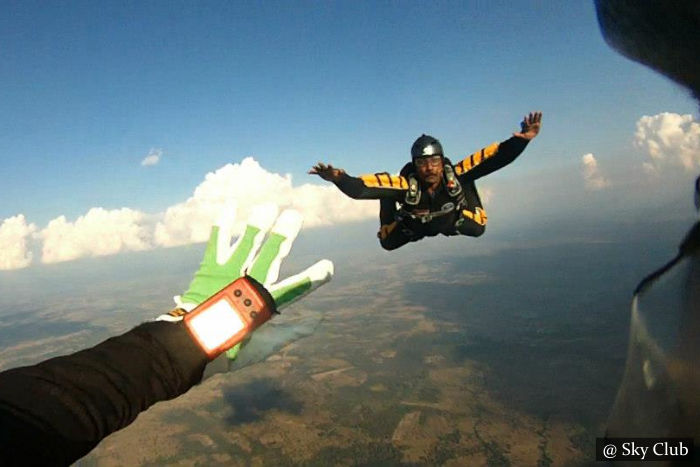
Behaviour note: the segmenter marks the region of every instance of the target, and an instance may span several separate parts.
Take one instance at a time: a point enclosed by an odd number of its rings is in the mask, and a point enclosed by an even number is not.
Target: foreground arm
[[[67,465],[84,456],[109,434],[130,424],[139,413],[159,401],[171,399],[185,392],[200,381],[208,359],[190,336],[183,323],[150,322],[143,324],[120,336],[112,338],[92,348],[67,356],[54,358],[33,366],[13,369],[0,373],[0,465]]]
[[[278,310],[311,292],[332,278],[333,266],[330,261],[322,260],[298,274],[277,283],[280,265],[301,227],[301,215],[289,209],[277,217],[277,207],[267,205],[253,211],[244,234],[232,246],[230,235],[234,215],[223,216],[213,228],[202,263],[187,292],[178,298],[178,309],[160,317],[158,321],[143,324],[124,334],[72,355],[55,358],[32,366],[0,372],[0,465],[68,465],[86,454],[109,434],[130,424],[139,413],[157,402],[179,396],[201,381],[206,366],[220,355],[225,348],[242,340]],[[204,312],[225,286],[241,300],[249,298],[239,315],[249,317],[249,327],[242,327],[228,317]],[[215,327],[202,327],[195,324],[203,315]],[[247,278],[234,281],[245,273]],[[216,312],[222,308],[211,307]]]

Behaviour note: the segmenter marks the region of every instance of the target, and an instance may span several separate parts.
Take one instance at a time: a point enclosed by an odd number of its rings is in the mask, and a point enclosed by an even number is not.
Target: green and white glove
[[[278,310],[301,298],[330,280],[333,274],[333,263],[328,260],[321,260],[302,272],[279,282],[277,281],[282,260],[287,256],[303,222],[301,214],[295,210],[287,209],[278,216],[278,207],[274,204],[264,204],[253,208],[244,232],[235,243],[231,244],[232,230],[235,218],[235,208],[227,209],[213,226],[211,232],[202,262],[187,291],[181,296],[175,296],[176,309],[158,318],[167,321],[180,321],[185,312],[190,311],[237,278],[247,275],[252,277],[265,286],[275,301]],[[241,346],[240,342],[226,353],[229,359],[235,358]]]

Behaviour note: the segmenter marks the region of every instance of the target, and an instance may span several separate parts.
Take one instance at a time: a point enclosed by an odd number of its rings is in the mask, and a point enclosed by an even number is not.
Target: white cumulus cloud
[[[24,216],[22,214],[4,219],[0,225],[0,270],[20,269],[28,266],[32,260],[32,254],[28,247],[29,241],[36,228],[35,224],[28,224]]]
[[[590,190],[600,190],[610,185],[610,181],[602,174],[596,159],[592,153],[589,153],[582,156],[581,160],[582,170],[582,174],[584,181],[585,187]]]
[[[228,164],[206,175],[187,200],[171,205],[163,212],[150,215],[132,208],[110,209],[95,206],[72,222],[62,215],[53,219],[40,231],[32,224],[27,225],[23,216],[7,219],[0,229],[0,268],[13,268],[26,266],[32,259],[27,247],[27,240],[32,237],[41,242],[42,263],[52,263],[77,259],[81,257],[111,255],[127,251],[137,251],[160,247],[169,247],[207,241],[212,225],[219,217],[223,209],[237,205],[237,223],[233,226],[235,231],[241,232],[253,206],[271,201],[283,208],[294,208],[302,213],[305,227],[315,227],[376,218],[379,206],[377,201],[357,201],[347,197],[331,184],[305,184],[294,187],[291,175],[281,175],[267,171],[253,158],[249,157],[236,164]]]
[[[110,255],[125,251],[132,251],[145,250],[151,247],[149,230],[145,225],[145,214],[141,212],[127,208],[108,210],[99,207],[90,209],[85,215],[81,216],[74,222],[68,222],[64,216],[60,216],[50,221],[47,226],[38,233],[38,237],[42,240],[42,263],[52,263],[73,260],[81,257]]]
[[[152,148],[149,152],[147,156],[141,161],[141,166],[152,166],[158,164],[163,153],[163,150],[159,148]]]
[[[240,163],[226,165],[213,172],[206,175],[205,179],[194,191],[193,195],[185,201],[169,207],[164,214],[162,221],[156,225],[154,236],[155,244],[166,247],[206,241],[211,226],[223,208],[233,204],[238,206],[238,224],[235,228],[240,231],[253,205],[268,202],[277,203],[281,208],[290,207],[299,210],[304,217],[306,228],[365,219],[377,215],[378,206],[376,201],[356,201],[348,198],[332,185],[323,186],[308,184],[294,187],[290,175],[284,176],[266,171],[253,158],[247,157]]]
[[[650,159],[642,164],[646,172],[657,173],[666,167],[681,167],[687,171],[694,171],[700,168],[700,123],[696,122],[691,114],[683,115],[665,112],[652,116],[644,116],[637,121],[634,141],[636,146],[644,150]]]

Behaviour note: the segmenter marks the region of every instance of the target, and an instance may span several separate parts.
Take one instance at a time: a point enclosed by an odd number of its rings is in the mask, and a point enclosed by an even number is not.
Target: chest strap
[[[451,164],[445,162],[444,166],[443,179],[448,195],[452,201],[451,206],[445,209],[423,213],[415,213],[408,210],[406,206],[415,206],[419,204],[421,197],[421,192],[420,185],[414,173],[410,174],[406,177],[408,181],[408,189],[403,203],[397,213],[396,217],[399,221],[406,218],[417,220],[423,223],[427,223],[436,218],[450,213],[454,211],[460,211],[466,207],[466,199],[460,183]]]

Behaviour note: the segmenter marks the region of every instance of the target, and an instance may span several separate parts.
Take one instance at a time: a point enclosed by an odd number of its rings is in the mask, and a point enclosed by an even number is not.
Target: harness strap
[[[419,203],[421,196],[420,186],[413,172],[407,176],[409,186],[405,198],[405,202],[397,212],[397,221],[407,217],[425,223],[429,222],[435,218],[448,214],[454,211],[462,211],[466,206],[466,196],[451,164],[445,162],[444,167],[444,181],[449,197],[454,200],[453,206],[447,210],[433,211],[426,214],[416,214],[407,210],[404,205],[414,206]]]
[[[397,211],[397,221],[402,220],[407,217],[415,220],[419,220],[421,223],[425,223],[429,222],[433,219],[445,215],[449,214],[458,209],[454,204],[449,210],[433,211],[426,214],[416,214],[406,210],[403,207]]]
[[[421,196],[421,192],[419,183],[414,174],[409,174],[407,178],[408,180],[408,189],[406,193],[405,200],[405,204],[412,205],[416,205],[419,203]]]

